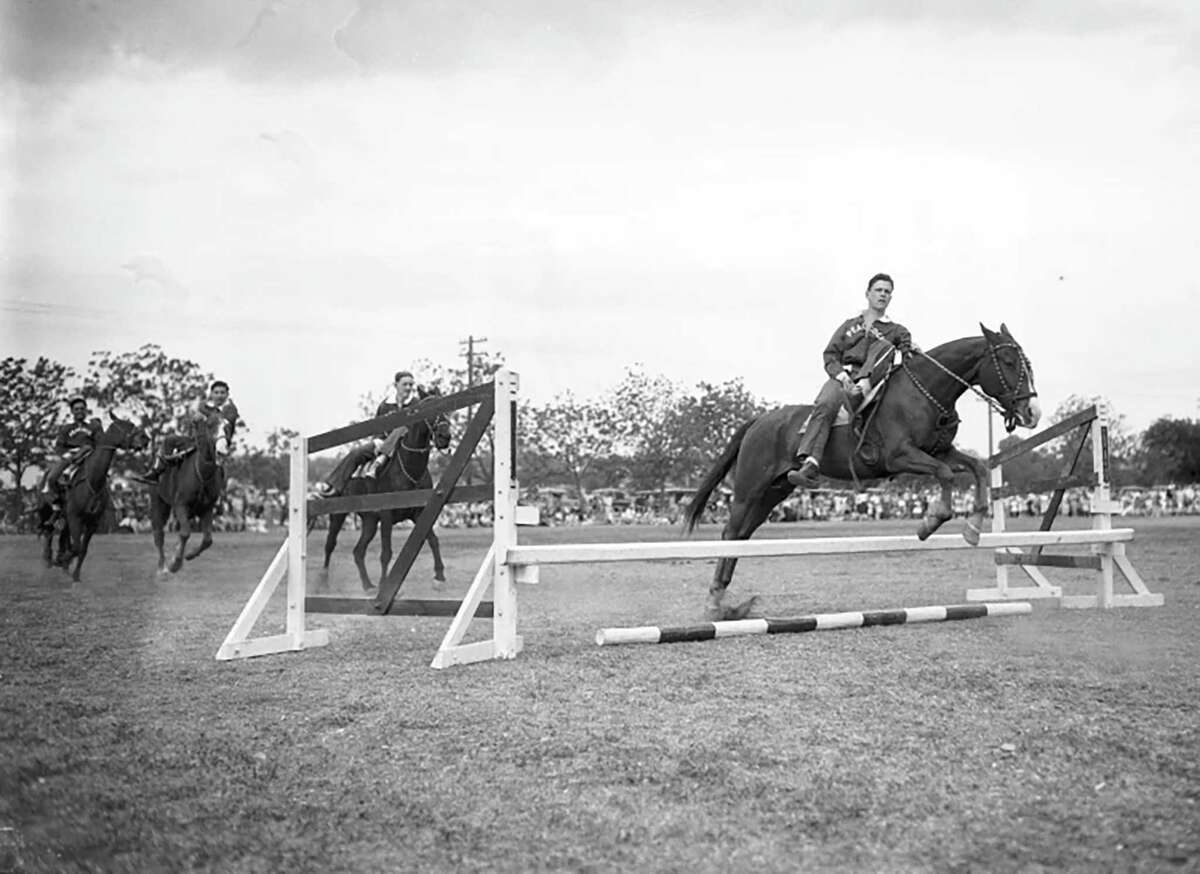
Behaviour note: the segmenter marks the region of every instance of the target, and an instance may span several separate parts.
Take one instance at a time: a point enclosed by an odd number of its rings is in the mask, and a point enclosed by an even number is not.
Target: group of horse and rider
[[[813,488],[824,477],[842,480],[877,479],[905,472],[936,477],[943,488],[942,500],[933,504],[918,533],[924,539],[950,517],[949,494],[955,473],[970,472],[976,481],[976,512],[963,535],[976,543],[986,503],[986,471],[981,462],[952,446],[958,424],[954,402],[970,388],[1002,414],[1007,429],[1036,426],[1039,415],[1030,362],[1004,324],[998,333],[980,325],[983,335],[948,342],[925,352],[915,345],[908,329],[888,316],[895,285],[890,275],[878,272],[866,283],[866,308],[839,324],[822,353],[825,380],[812,405],[784,406],[745,421],[697,489],[688,513],[688,530],[697,523],[713,490],[732,471],[734,478],[733,505],[723,538],[746,539],[795,488]],[[224,483],[222,462],[231,450],[239,413],[225,381],[217,380],[189,416],[182,433],[164,436],[151,471],[135,479],[153,487],[152,520],[163,571],[162,531],[172,512],[181,529],[181,543],[169,570],[173,571],[211,544],[211,517]],[[315,488],[316,498],[430,487],[428,464],[430,448],[446,449],[450,440],[449,424],[442,415],[391,430],[350,451]],[[86,399],[74,396],[69,402],[73,420],[60,428],[54,447],[59,459],[46,475],[42,516],[54,512],[60,481],[68,494],[105,440],[98,421],[89,419]],[[378,525],[383,525],[385,572],[392,522],[411,517],[418,508],[361,512],[365,527],[354,552],[364,589],[371,587],[362,556]],[[394,398],[380,403],[375,417],[413,409],[425,398],[410,371],[400,370],[393,377]],[[720,603],[737,559],[721,559],[711,589],[710,613],[727,614]],[[201,518],[203,545],[184,556],[189,517]],[[325,565],[346,514],[331,511]],[[429,540],[440,579],[441,561],[432,533]],[[80,540],[73,540],[73,550],[82,562]],[[90,487],[93,500],[102,484]],[[136,442],[114,448],[140,448]],[[63,498],[64,515],[73,515]]]

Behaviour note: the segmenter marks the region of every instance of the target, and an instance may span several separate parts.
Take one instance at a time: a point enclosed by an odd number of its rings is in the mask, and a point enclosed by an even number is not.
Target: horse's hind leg
[[[347,514],[343,513],[335,513],[330,515],[328,528],[324,544],[324,548],[323,571],[328,572],[331,557],[336,548],[338,536],[347,518]]]
[[[706,615],[715,622],[745,618],[755,604],[757,597],[753,597],[735,607],[728,607],[723,602],[726,591],[731,582],[738,558],[728,557],[719,559],[710,588]],[[748,540],[753,533],[769,516],[771,510],[778,501],[771,502],[771,492],[750,501],[736,501],[732,504],[730,517],[722,532],[722,540]]]
[[[370,543],[374,538],[379,522],[378,514],[361,514],[362,526],[359,538],[353,550],[354,561],[359,574],[362,587],[364,591],[372,591],[375,587],[366,568],[365,557]]]

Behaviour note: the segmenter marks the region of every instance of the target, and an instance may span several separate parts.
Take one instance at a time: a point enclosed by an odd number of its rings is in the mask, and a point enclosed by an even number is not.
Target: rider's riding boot
[[[159,477],[166,469],[167,465],[165,460],[161,454],[155,457],[152,468],[144,475],[139,475],[135,474],[131,475],[131,479],[144,484],[153,485],[157,485]]]
[[[796,487],[811,487],[817,485],[820,475],[818,462],[809,455],[803,459],[798,468],[789,471],[786,476],[789,483]]]
[[[320,498],[327,498],[332,497],[335,493],[335,489],[327,481],[319,481],[314,488],[315,494]]]

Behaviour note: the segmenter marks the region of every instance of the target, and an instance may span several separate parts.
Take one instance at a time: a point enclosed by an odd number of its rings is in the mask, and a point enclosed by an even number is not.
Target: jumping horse
[[[859,435],[848,425],[835,426],[820,462],[822,475],[841,480],[877,479],[903,473],[935,476],[942,488],[940,498],[931,504],[916,533],[923,541],[951,517],[951,491],[955,473],[968,472],[975,479],[975,508],[961,533],[970,544],[977,545],[987,504],[987,467],[982,461],[953,447],[959,421],[954,404],[967,389],[975,390],[1001,411],[1008,433],[1018,427],[1035,428],[1040,417],[1030,360],[1004,324],[997,333],[981,325],[982,336],[962,338],[905,357],[901,365],[892,372],[865,416],[866,424]],[[746,540],[769,516],[771,510],[794,491],[786,479],[811,405],[789,405],[770,411],[740,425],[691,500],[685,519],[687,533],[699,522],[712,492],[733,469],[733,494],[730,514],[721,539]],[[722,603],[738,559],[720,558],[710,587],[707,614],[712,619],[743,619],[754,605],[755,597],[733,608]]]
[[[217,455],[217,441],[224,421],[217,415],[197,415],[192,420],[191,426],[195,449],[161,474],[151,496],[151,517],[154,543],[159,555],[158,574],[179,572],[185,559],[190,561],[209,548],[213,543],[212,532],[213,516],[224,488],[224,472]],[[173,516],[178,527],[178,545],[168,567],[164,547],[166,527]],[[185,551],[191,532],[191,519],[198,519],[202,536],[200,544],[190,551]]]
[[[341,495],[359,495],[432,488],[432,479],[428,469],[431,447],[446,450],[451,442],[450,423],[444,414],[438,414],[428,419],[417,421],[410,425],[397,442],[395,449],[375,477],[349,478],[352,469],[374,454],[369,447],[349,453],[331,473],[331,479],[340,475],[348,482]],[[366,553],[378,529],[381,534],[381,581],[386,576],[392,557],[392,526],[398,522],[417,519],[424,508],[420,506],[359,512],[362,528],[352,552],[363,590],[371,592],[374,588],[366,564]],[[327,576],[331,557],[336,547],[338,536],[349,513],[331,513],[324,548],[323,575]],[[426,540],[433,556],[435,580],[445,581],[445,571],[438,538],[431,528]]]
[[[117,450],[141,451],[149,444],[149,438],[146,432],[133,423],[115,416],[101,437],[97,446],[81,463],[65,487],[60,512],[46,500],[38,508],[39,529],[44,541],[43,559],[47,567],[57,565],[67,570],[73,558],[75,563],[71,576],[77,583],[92,538],[99,526],[110,503],[108,473]],[[53,540],[57,528],[59,535],[58,555],[52,559]]]

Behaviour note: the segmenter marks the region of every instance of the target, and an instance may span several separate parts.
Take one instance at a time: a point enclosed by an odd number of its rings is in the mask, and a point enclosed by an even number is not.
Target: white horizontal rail
[[[538,565],[628,561],[763,557],[807,555],[940,550],[1094,544],[1132,541],[1134,533],[1132,528],[1104,530],[1080,530],[982,533],[978,547],[971,546],[959,535],[935,535],[922,542],[912,535],[903,536],[705,541],[688,541],[648,543],[606,543],[550,545],[518,545],[507,549],[506,563],[510,565]]]

